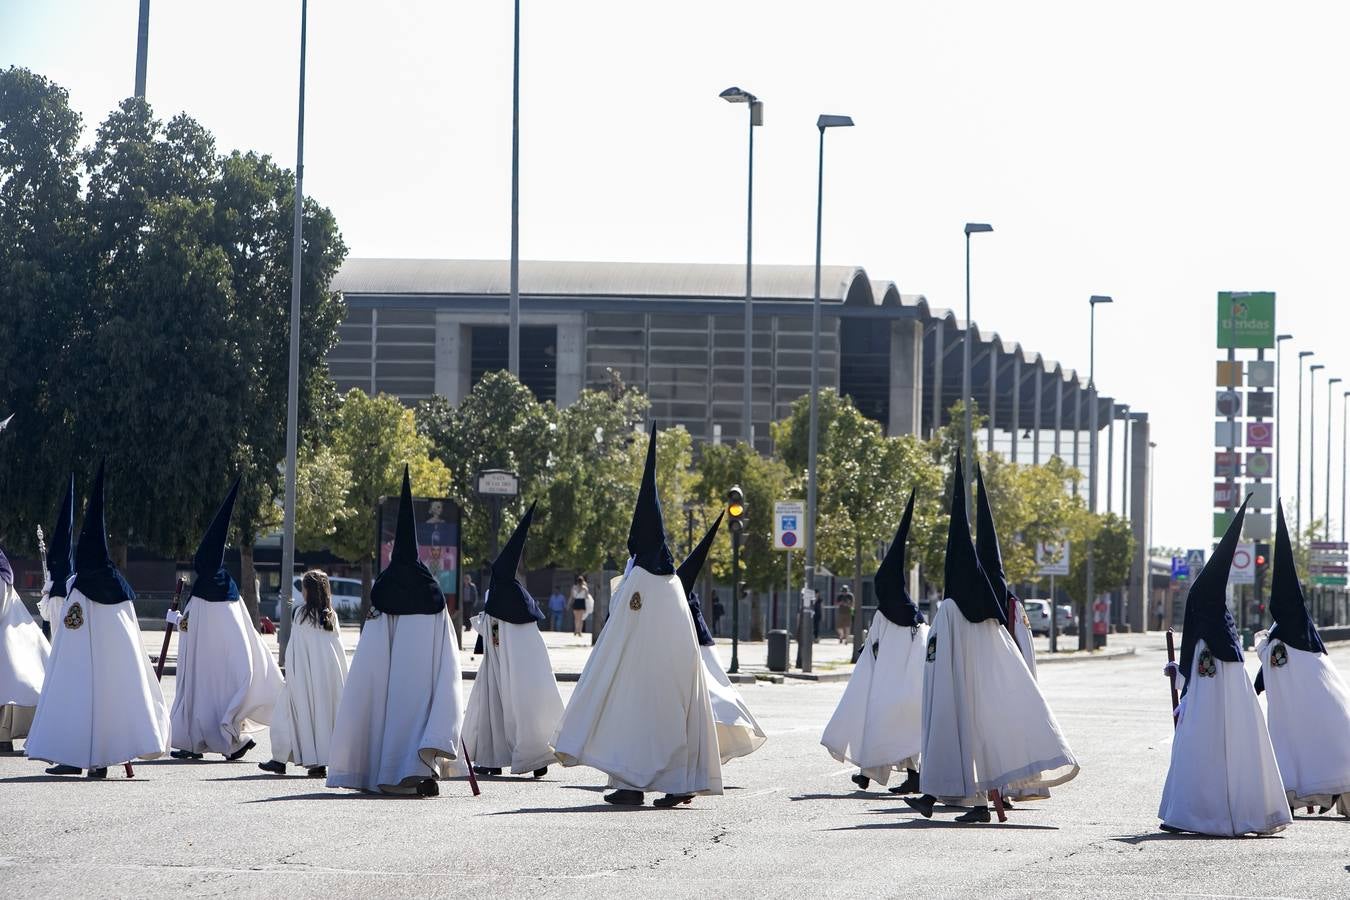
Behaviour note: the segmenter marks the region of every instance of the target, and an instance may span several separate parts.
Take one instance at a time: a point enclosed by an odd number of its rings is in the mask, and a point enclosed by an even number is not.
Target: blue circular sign
[[[784,533],[782,537],[782,544],[786,547],[793,547],[797,542],[797,537],[795,532],[788,531]]]

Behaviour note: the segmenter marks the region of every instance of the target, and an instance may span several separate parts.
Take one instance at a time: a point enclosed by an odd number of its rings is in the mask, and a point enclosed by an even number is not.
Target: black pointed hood
[[[944,573],[944,597],[953,599],[966,619],[972,622],[979,622],[993,618],[1006,627],[1005,601],[997,596],[979,561],[976,549],[971,539],[966,500],[967,489],[961,458],[958,450],[954,467],[951,509]]]
[[[1000,545],[988,496],[982,476],[981,468],[976,464],[977,494],[976,546],[978,558],[995,594],[1006,607],[1009,594],[1005,572],[1002,561]]]
[[[405,465],[394,543],[389,564],[378,575],[371,589],[371,607],[382,613],[397,615],[432,615],[446,611],[446,601],[436,578],[419,558],[409,472]]]
[[[1236,514],[1214,552],[1190,587],[1186,601],[1180,664],[1183,677],[1190,679],[1193,660],[1198,641],[1202,638],[1216,659],[1231,662],[1241,662],[1243,655],[1234,620],[1226,604],[1226,590],[1235,551],[1240,537],[1250,494]]]
[[[537,624],[544,620],[544,615],[528,590],[516,577],[523,554],[526,540],[536,507],[537,501],[529,507],[510,538],[491,565],[492,581],[486,597],[484,611],[491,617],[512,624]]]
[[[73,472],[69,477],[67,487],[58,517],[52,532],[47,554],[47,576],[52,583],[48,597],[57,598],[65,597],[67,593],[67,581],[74,570],[72,541],[75,499],[75,485]]]
[[[719,513],[718,517],[699,543],[679,566],[676,571],[683,587],[695,629],[699,645],[711,646],[715,643],[701,609],[701,599],[693,588],[705,563],[714,539],[719,529],[724,513]]]
[[[240,596],[238,586],[224,564],[227,539],[233,511],[240,486],[240,478],[237,477],[203,537],[196,552],[193,562],[196,578],[191,591],[191,596],[213,602],[227,602],[239,600]]]
[[[105,521],[105,464],[101,462],[92,487],[75,554],[75,588],[92,602],[107,605],[114,605],[134,600],[136,595],[112,561],[108,548]]]
[[[632,520],[627,546],[635,565],[654,575],[667,576],[675,573],[673,558],[667,545],[661,509],[656,486],[656,427],[654,423],[650,431],[649,442],[641,484]]]
[[[1281,504],[1277,504],[1277,526],[1269,607],[1274,623],[1269,632],[1270,638],[1306,652],[1327,653],[1315,625],[1309,616],[1303,591],[1297,574],[1291,542]]]
[[[906,545],[911,524],[916,492],[912,490],[895,536],[874,576],[874,591],[876,595],[878,611],[894,624],[906,627],[914,627],[925,622],[924,617],[908,591],[909,568],[907,564]]]

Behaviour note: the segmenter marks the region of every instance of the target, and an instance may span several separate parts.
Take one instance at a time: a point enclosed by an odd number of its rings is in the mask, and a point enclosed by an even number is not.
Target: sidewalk
[[[762,680],[780,683],[786,678],[819,682],[847,681],[852,672],[851,645],[823,635],[813,647],[813,672],[805,673],[795,670],[785,673],[770,672],[766,666],[767,646],[765,642],[742,642],[738,648],[741,675],[733,680],[746,683]],[[1088,660],[1106,660],[1132,656],[1141,642],[1146,647],[1161,641],[1161,633],[1110,635],[1108,648],[1097,651],[1068,651],[1078,645],[1076,636],[1060,636],[1062,652],[1051,656],[1047,637],[1036,637],[1037,665]],[[589,634],[574,638],[570,632],[546,632],[541,633],[548,649],[553,670],[559,682],[576,682],[590,654],[591,638]],[[471,630],[465,630],[460,662],[465,679],[475,678],[481,657],[472,655],[476,634]],[[152,661],[158,657],[163,639],[163,628],[142,631],[142,644]],[[341,631],[342,641],[350,658],[359,639],[359,630],[353,625],[343,625]],[[730,669],[732,650],[731,640],[717,639],[715,651],[724,668]],[[177,632],[171,638],[164,674],[176,674]],[[276,655],[278,639],[273,635],[261,635],[263,642]],[[788,655],[795,662],[797,645],[793,640]]]

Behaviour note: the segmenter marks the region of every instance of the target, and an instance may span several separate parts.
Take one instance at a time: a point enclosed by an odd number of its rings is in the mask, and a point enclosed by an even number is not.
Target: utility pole
[[[134,96],[139,99],[144,100],[146,95],[146,76],[148,56],[149,0],[140,0],[139,7],[138,33]]]

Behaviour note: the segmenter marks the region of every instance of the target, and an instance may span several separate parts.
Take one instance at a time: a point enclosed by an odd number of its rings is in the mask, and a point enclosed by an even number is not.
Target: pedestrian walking
[[[711,610],[713,619],[712,628],[712,632],[714,636],[720,634],[720,622],[726,611],[725,607],[718,595],[717,590],[713,589],[711,593]]]
[[[549,598],[548,606],[550,617],[550,631],[562,632],[567,602],[565,595],[559,587],[555,586]]]
[[[327,574],[319,570],[309,570],[301,578],[302,602],[291,610],[293,625],[286,651],[286,681],[274,709],[270,734],[272,758],[258,765],[261,770],[280,775],[285,774],[288,762],[306,768],[309,777],[326,777],[333,731],[348,670],[348,663],[332,601],[331,586]]]
[[[840,644],[851,638],[852,630],[852,622],[855,599],[854,595],[848,585],[844,583],[836,597],[835,626],[836,634]]]
[[[573,635],[578,637],[582,635],[584,622],[593,609],[593,597],[585,578],[583,574],[577,574],[571,593],[571,606],[573,621]]]
[[[478,590],[472,579],[471,575],[466,572],[463,577],[460,603],[466,622],[479,612],[478,606],[479,596]]]

